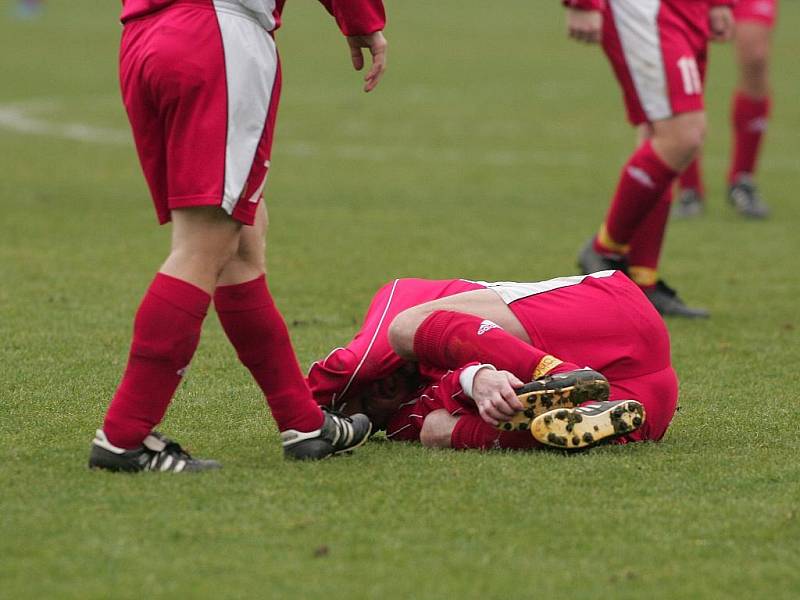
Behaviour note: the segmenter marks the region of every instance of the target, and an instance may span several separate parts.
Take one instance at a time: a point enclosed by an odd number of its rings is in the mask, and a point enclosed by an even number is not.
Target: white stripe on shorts
[[[628,69],[631,75],[641,106],[650,122],[672,117],[672,111],[663,60],[657,19],[661,5],[661,0],[609,0],[614,21]]]
[[[221,33],[224,50],[227,85],[228,107],[224,190],[222,208],[231,215],[243,193],[265,125],[277,71],[277,52],[273,39],[256,20],[231,10],[231,3],[224,0],[213,0]]]
[[[483,286],[495,292],[506,304],[510,304],[518,300],[550,291],[579,284],[589,277],[596,278],[603,278],[612,276],[617,271],[613,270],[605,270],[586,275],[560,277],[538,282],[525,283],[515,282],[494,282],[476,281],[472,282]]]

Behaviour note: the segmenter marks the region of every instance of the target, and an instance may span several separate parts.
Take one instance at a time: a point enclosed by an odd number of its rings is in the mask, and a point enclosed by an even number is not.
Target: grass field
[[[188,381],[181,389],[161,429],[203,455],[223,460],[224,471],[195,477],[121,476],[89,472],[85,466],[90,441],[123,369],[135,307],[166,251],[169,231],[156,225],[116,91],[117,2],[52,2],[42,20],[22,23],[0,16],[0,593],[1,598],[211,597],[230,598],[797,598],[800,591],[800,486],[798,410],[800,323],[798,311],[800,72],[800,4],[784,1],[774,49],[775,112],[761,171],[761,186],[775,217],[764,223],[742,222],[721,201],[728,145],[727,104],[734,77],[730,48],[714,48],[708,87],[711,130],[705,159],[711,202],[704,219],[671,224],[663,273],[688,301],[714,310],[709,322],[670,322],[674,359],[681,381],[681,410],[663,443],[604,448],[579,456],[432,451],[377,439],[352,457],[312,465],[284,462],[276,430],[257,391],[211,315]],[[477,10],[455,0],[389,2],[390,72],[374,95],[363,94],[338,31],[316,2],[290,0],[280,34],[285,82],[269,189],[271,286],[288,321],[303,365],[349,339],[376,287],[396,276],[532,280],[573,273],[575,250],[599,223],[632,140],[610,72],[600,52],[565,40],[559,3],[510,0]]]

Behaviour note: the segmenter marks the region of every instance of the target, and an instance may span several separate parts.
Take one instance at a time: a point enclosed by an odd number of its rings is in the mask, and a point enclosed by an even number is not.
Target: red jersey
[[[121,17],[123,23],[158,11],[175,4],[192,4],[224,11],[243,12],[252,16],[268,31],[273,31],[280,26],[280,18],[285,0],[122,0],[123,7]],[[382,0],[319,0],[334,17],[345,36],[366,35],[383,29],[386,21]]]

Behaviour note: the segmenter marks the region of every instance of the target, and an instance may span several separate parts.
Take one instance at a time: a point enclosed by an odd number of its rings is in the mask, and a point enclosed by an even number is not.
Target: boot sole
[[[570,409],[590,400],[605,401],[609,399],[609,384],[607,380],[600,378],[590,378],[592,379],[578,380],[562,387],[553,386],[538,390],[526,391],[526,387],[535,383],[524,386],[518,390],[517,397],[525,407],[522,412],[515,415],[511,420],[501,423],[497,428],[506,431],[526,431],[530,429],[532,420],[539,416],[555,409]]]
[[[600,413],[587,415],[576,410],[558,409],[537,417],[531,424],[531,433],[535,439],[546,446],[570,451],[587,449],[600,443],[609,441],[635,431],[645,422],[646,414],[642,404],[633,400],[626,400],[615,404]]]

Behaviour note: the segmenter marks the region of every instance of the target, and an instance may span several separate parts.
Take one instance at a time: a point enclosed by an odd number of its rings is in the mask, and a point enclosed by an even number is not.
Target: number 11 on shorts
[[[676,62],[681,74],[685,95],[698,95],[702,93],[702,83],[698,67],[695,58],[690,56],[683,56]]]

